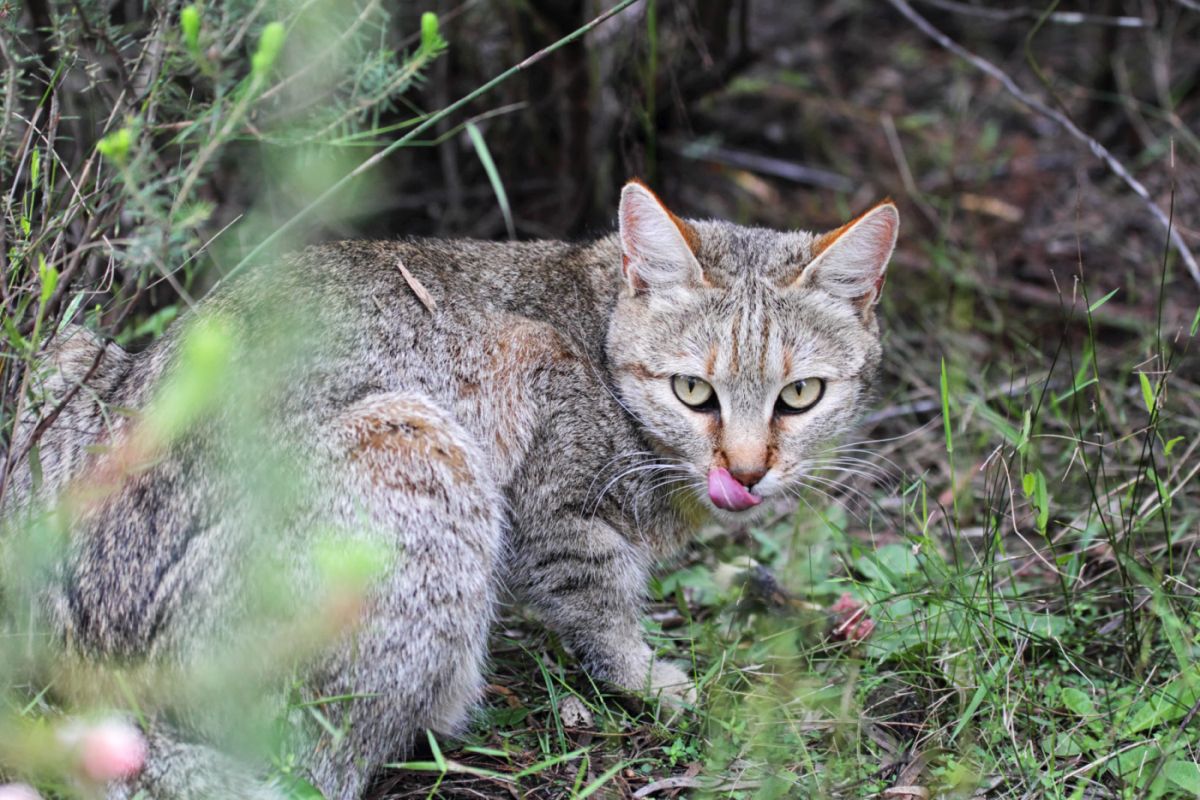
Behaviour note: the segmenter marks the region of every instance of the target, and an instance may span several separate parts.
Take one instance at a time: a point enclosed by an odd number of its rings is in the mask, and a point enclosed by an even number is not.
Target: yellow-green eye
[[[679,400],[689,407],[700,409],[716,408],[716,397],[713,387],[707,382],[694,376],[676,375],[672,380],[673,389]]]
[[[779,396],[777,404],[777,410],[783,413],[800,413],[809,410],[822,398],[825,387],[825,382],[817,377],[793,382],[784,387]]]

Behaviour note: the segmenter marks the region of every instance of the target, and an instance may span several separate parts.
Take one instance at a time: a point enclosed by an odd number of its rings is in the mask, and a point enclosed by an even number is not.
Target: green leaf
[[[1082,690],[1072,687],[1063,688],[1060,696],[1064,705],[1075,714],[1084,719],[1093,719],[1100,715],[1090,696]]]
[[[940,386],[941,400],[946,446],[946,450],[948,454],[953,454],[953,448],[949,402],[949,398],[948,379],[946,366],[944,357],[942,357],[940,371]]]
[[[39,278],[41,283],[40,304],[43,306],[48,302],[54,291],[57,285],[59,274],[57,270],[46,262],[44,257],[40,253],[38,257],[39,263]]]
[[[1155,394],[1149,378],[1143,371],[1138,374],[1144,402],[1149,413],[1153,414],[1155,406]]]
[[[342,590],[356,592],[365,590],[368,585],[383,575],[394,560],[392,552],[380,544],[364,540],[348,539],[339,536],[318,542],[314,549],[315,562],[323,581]]]
[[[434,760],[442,772],[446,772],[447,768],[446,761],[432,731],[426,730],[427,737]]]
[[[216,403],[233,353],[233,339],[231,325],[221,317],[209,316],[193,321],[183,338],[179,363],[172,376],[154,400],[145,418],[157,442],[162,443],[171,441]]]
[[[516,233],[510,206],[500,175],[480,130],[473,122],[466,123],[466,129],[495,194],[505,222],[509,240],[516,240]]]
[[[1128,782],[1139,786],[1147,780],[1155,762],[1161,752],[1158,743],[1149,743],[1136,746],[1122,752],[1107,762],[1107,770],[1112,774]]]
[[[1045,477],[1040,469],[1036,473],[1034,501],[1038,509],[1037,522],[1038,529],[1044,534],[1048,523],[1049,513],[1049,507],[1048,492]]]
[[[1102,306],[1116,294],[1119,290],[1119,288],[1111,291],[1089,306],[1088,311],[1089,313],[1093,313]]]
[[[66,309],[61,315],[58,323],[57,332],[61,333],[71,321],[74,317],[86,295],[86,292],[81,292],[74,295]]]
[[[1166,763],[1162,770],[1162,775],[1169,781],[1190,794],[1200,796],[1200,763],[1191,761],[1176,760]]]
[[[1130,736],[1181,719],[1200,698],[1200,664],[1193,664],[1190,668],[1171,681],[1157,694],[1133,707],[1129,720],[1124,727],[1123,733]]]
[[[1164,444],[1164,455],[1169,456],[1178,443],[1185,440],[1185,436],[1178,436],[1171,439]]]

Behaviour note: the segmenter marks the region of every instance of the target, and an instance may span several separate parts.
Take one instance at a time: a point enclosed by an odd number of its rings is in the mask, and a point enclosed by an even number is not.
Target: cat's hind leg
[[[372,525],[394,551],[395,563],[373,591],[360,626],[340,643],[312,682],[313,699],[339,697],[320,710],[342,735],[324,735],[315,745],[310,763],[313,782],[332,800],[359,798],[372,772],[388,758],[401,755],[426,728],[449,733],[462,726],[481,689],[488,630],[494,609],[495,579],[503,538],[503,497],[487,471],[487,462],[469,434],[442,410],[418,395],[392,393],[367,397],[342,413],[334,424],[333,516],[345,527]]]

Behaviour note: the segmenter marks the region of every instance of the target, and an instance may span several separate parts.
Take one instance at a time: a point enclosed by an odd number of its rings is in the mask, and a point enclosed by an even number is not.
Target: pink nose
[[[748,489],[751,488],[763,478],[767,470],[760,468],[731,467],[729,471],[732,477]]]

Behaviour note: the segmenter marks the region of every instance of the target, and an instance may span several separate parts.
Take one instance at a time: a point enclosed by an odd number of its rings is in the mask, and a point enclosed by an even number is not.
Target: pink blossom
[[[78,742],[80,765],[84,774],[94,781],[102,783],[130,777],[136,774],[142,769],[147,753],[147,745],[141,733],[133,726],[119,719],[110,719],[86,728],[79,736]]]
[[[867,616],[868,609],[866,605],[855,599],[848,593],[844,593],[829,609],[835,618],[835,626],[831,634],[833,639],[854,642],[860,642],[869,638],[875,627],[875,622]]]

